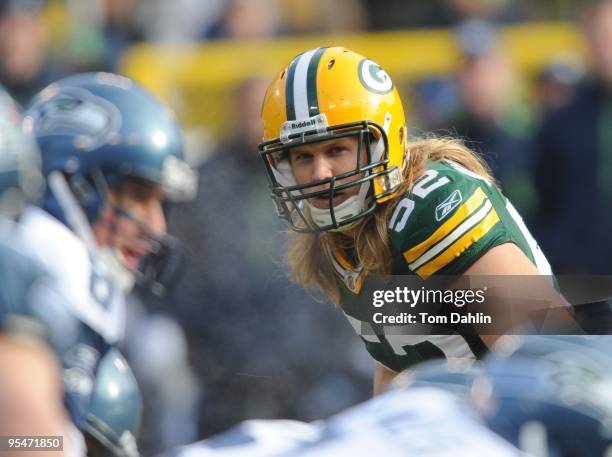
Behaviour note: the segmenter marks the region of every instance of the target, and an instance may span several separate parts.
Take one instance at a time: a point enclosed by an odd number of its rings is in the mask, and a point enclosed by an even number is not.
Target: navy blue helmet
[[[172,113],[143,88],[128,78],[111,73],[85,73],[64,78],[43,89],[33,100],[23,117],[23,129],[33,134],[41,151],[44,174],[49,184],[42,203],[43,208],[78,233],[78,218],[74,216],[74,207],[80,207],[90,225],[95,224],[108,202],[109,191],[119,188],[127,179],[135,178],[158,186],[167,201],[184,201],[196,196],[197,175],[185,161],[181,131]],[[158,265],[164,263],[176,263],[170,252],[175,243],[169,236],[163,238],[151,235],[152,254],[144,258],[138,271],[130,271],[137,279],[155,286],[159,270],[165,270],[164,274],[168,275],[168,268]],[[113,207],[115,214],[130,218],[130,213],[121,212],[121,208]]]
[[[88,447],[88,456],[93,457],[114,456],[112,457],[139,457],[136,441],[139,430],[142,405],[139,387],[133,374],[126,361],[118,350],[111,348],[102,359],[98,368],[89,410],[84,428]]]
[[[551,457],[609,456],[612,449],[612,358],[610,354],[611,336],[527,336],[525,337],[502,337],[508,340],[502,343],[502,353],[492,354],[485,359],[489,389],[481,389],[475,402],[490,428],[526,452]]]
[[[105,191],[121,183],[128,176],[140,178],[160,185],[166,197],[172,201],[189,200],[195,195],[197,182],[195,174],[184,160],[183,146],[181,132],[172,113],[143,88],[124,76],[106,73],[87,73],[68,77],[51,84],[36,96],[24,115],[24,128],[35,136],[42,153],[44,174],[48,176],[52,171],[59,171],[66,175],[73,191],[85,209],[90,222],[95,221],[106,198]],[[65,217],[52,192],[47,193],[42,207],[61,219]]]

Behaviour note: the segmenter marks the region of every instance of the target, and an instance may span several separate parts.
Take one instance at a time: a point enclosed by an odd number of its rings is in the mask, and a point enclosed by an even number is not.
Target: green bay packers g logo
[[[359,77],[360,81],[365,88],[374,93],[383,94],[390,92],[393,88],[393,84],[388,74],[377,64],[371,60],[367,59],[363,59],[359,64],[358,69]]]

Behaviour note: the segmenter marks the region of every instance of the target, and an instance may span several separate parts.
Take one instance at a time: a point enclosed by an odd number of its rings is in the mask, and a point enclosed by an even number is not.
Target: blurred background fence
[[[214,143],[230,134],[238,119],[234,101],[240,83],[256,77],[271,79],[291,58],[304,50],[320,46],[343,46],[372,58],[389,72],[406,101],[405,106],[409,121],[414,111],[410,102],[413,84],[426,79],[449,77],[457,70],[463,55],[453,28],[352,33],[348,34],[317,34],[279,39],[249,40],[222,40],[186,45],[138,44],[127,49],[121,61],[119,70],[149,88],[173,108],[186,129],[192,133],[198,132]],[[504,26],[500,29],[503,44],[520,74],[532,83],[543,70],[560,58],[574,56],[577,60],[584,57],[584,41],[576,25],[568,22],[536,22]]]

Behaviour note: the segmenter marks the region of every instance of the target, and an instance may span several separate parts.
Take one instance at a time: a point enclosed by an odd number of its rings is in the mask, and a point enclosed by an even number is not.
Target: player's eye
[[[332,147],[327,151],[329,156],[330,155],[333,156],[340,155],[347,151],[347,148],[344,146],[340,145],[336,145]]]
[[[291,151],[291,161],[294,162],[302,162],[312,158],[312,154],[308,152],[299,150],[297,151]]]

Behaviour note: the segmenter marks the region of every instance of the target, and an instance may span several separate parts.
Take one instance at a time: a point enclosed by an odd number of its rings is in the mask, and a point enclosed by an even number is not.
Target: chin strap
[[[134,284],[135,279],[130,271],[123,266],[119,260],[120,253],[115,252],[115,249],[111,247],[100,247],[98,246],[86,216],[70,188],[66,179],[62,173],[57,170],[49,174],[48,181],[48,185],[59,205],[69,227],[83,242],[91,258],[101,259],[106,267],[107,271],[114,283],[122,292],[126,294],[130,292]]]
[[[133,288],[136,282],[134,274],[121,263],[120,258],[122,255],[118,250],[110,246],[101,246],[99,249],[99,258],[108,266],[109,274],[113,282],[125,296],[129,294]]]
[[[370,186],[370,181],[361,184],[358,194],[350,197],[339,205],[333,206],[333,208],[317,208],[309,202],[306,203],[314,223],[319,227],[329,226],[333,224],[332,217],[332,210],[337,224],[356,215],[364,209],[366,201],[366,197]]]
[[[81,208],[70,188],[63,174],[58,171],[52,171],[48,177],[47,182],[50,189],[57,201],[64,215],[69,226],[73,231],[84,243],[89,253],[93,256],[97,255],[98,251],[97,245],[92,231],[85,214]]]
[[[130,270],[121,263],[122,254],[113,249],[115,262],[125,274],[129,274],[130,281],[124,276],[116,278],[125,286],[129,286],[129,290],[136,284],[158,296],[162,296],[173,288],[184,268],[185,256],[184,247],[180,240],[168,234],[157,236],[149,232],[146,226],[128,210],[116,205],[110,205],[116,215],[128,219],[140,227],[143,238],[149,245],[149,253],[142,258],[137,270]]]

